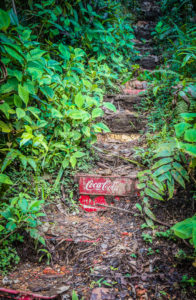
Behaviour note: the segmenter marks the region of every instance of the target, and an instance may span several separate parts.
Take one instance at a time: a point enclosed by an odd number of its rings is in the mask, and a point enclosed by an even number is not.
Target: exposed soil
[[[37,254],[32,244],[25,243],[23,249],[19,248],[23,260],[12,273],[5,277],[0,277],[1,286],[13,289],[27,291],[48,296],[60,295],[55,299],[71,299],[71,294],[73,290],[77,291],[78,295],[86,300],[135,299],[196,299],[194,288],[185,289],[186,285],[181,283],[182,276],[187,274],[189,278],[195,276],[196,272],[191,259],[180,259],[179,251],[185,249],[189,251],[187,245],[172,239],[168,240],[156,236],[156,231],[164,231],[176,222],[191,215],[188,202],[185,198],[189,199],[191,195],[184,195],[179,191],[177,198],[162,204],[157,201],[151,204],[159,222],[152,231],[150,227],[141,229],[145,219],[134,205],[142,200],[134,194],[117,200],[110,196],[107,200],[109,208],[100,212],[87,213],[78,208],[78,212],[69,213],[64,198],[57,200],[57,205],[50,206],[46,211],[47,217],[42,219],[42,225],[40,229],[47,242],[47,246],[52,257],[52,262],[50,266],[46,265],[44,259],[39,263],[37,261],[41,254]],[[101,175],[114,175],[127,176],[139,170],[142,162],[134,161],[134,148],[145,144],[145,137],[146,115],[138,115],[136,108],[141,100],[145,96],[146,82],[140,82],[132,79],[122,90],[121,94],[113,96],[107,95],[104,100],[115,104],[118,112],[112,113],[106,110],[104,121],[111,129],[111,133],[98,136],[98,140],[94,148],[99,158],[96,167],[90,172]],[[155,1],[138,1],[141,5],[142,17],[135,26],[136,46],[141,52],[140,67],[147,69],[155,69],[160,59],[156,56],[152,46],[151,33],[156,23],[156,19],[160,13],[159,7]],[[144,45],[142,38],[149,39]],[[0,299],[9,299],[4,296],[0,296]]]

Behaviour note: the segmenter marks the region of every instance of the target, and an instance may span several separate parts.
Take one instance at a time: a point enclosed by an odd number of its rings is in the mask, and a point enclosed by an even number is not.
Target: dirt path
[[[27,252],[26,263],[22,263],[8,276],[3,278],[3,285],[8,288],[24,290],[50,297],[59,294],[59,299],[71,299],[71,294],[73,290],[77,291],[78,295],[86,300],[139,299],[189,299],[182,291],[177,283],[180,279],[180,270],[176,271],[173,258],[178,251],[176,244],[171,241],[157,240],[154,230],[147,227],[143,232],[145,225],[135,205],[141,200],[135,195],[122,198],[121,201],[110,199],[111,203],[122,210],[109,209],[105,211],[88,213],[81,210],[77,213],[67,214],[65,206],[61,203],[56,206],[50,207],[41,229],[47,241],[47,245],[53,259],[50,267],[37,263],[37,255],[32,244],[25,243],[22,256]],[[117,113],[105,112],[104,122],[110,127],[111,133],[103,135],[99,135],[95,150],[99,158],[96,169],[92,170],[92,174],[128,176],[140,169],[139,164],[129,160],[136,160],[133,156],[133,147],[142,145],[145,141],[144,135],[147,116],[138,114],[136,107],[145,95],[147,82],[139,82],[135,79],[128,83],[120,95],[112,96],[106,96],[105,101],[112,102],[117,108]],[[140,1],[142,15],[135,25],[136,45],[142,56],[138,62],[143,69],[153,70],[160,61],[154,52],[151,33],[156,23],[156,18],[159,14],[159,8],[155,1]],[[155,229],[161,232],[168,228],[160,226]],[[169,218],[168,225],[174,221]],[[31,258],[28,253],[32,253]]]

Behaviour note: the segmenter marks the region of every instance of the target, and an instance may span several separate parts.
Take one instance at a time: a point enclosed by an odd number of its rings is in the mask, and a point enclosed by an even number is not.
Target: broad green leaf
[[[159,181],[162,182],[166,180],[167,180],[171,181],[172,179],[171,173],[169,171],[160,176],[158,178]]]
[[[196,113],[181,113],[180,116],[187,121],[191,121],[195,119],[193,118],[196,118]]]
[[[38,108],[34,107],[30,107],[29,105],[28,110],[29,111],[35,116],[35,119],[36,117],[39,121],[39,116],[38,116],[41,112]]]
[[[84,134],[88,137],[90,137],[90,127],[86,126],[85,126],[81,128],[83,129],[82,130],[83,134]]]
[[[173,161],[173,158],[167,157],[169,158],[165,158],[161,159],[154,164],[151,169],[155,169],[161,166],[169,163]]]
[[[192,234],[193,244],[196,249],[196,220],[194,221],[193,222],[193,229]]]
[[[25,112],[22,108],[16,108],[16,113],[19,120],[24,117],[25,117],[26,113]]]
[[[84,122],[90,119],[90,114],[88,112],[81,110],[71,110],[73,111],[69,112],[69,117],[76,120],[83,120]]]
[[[191,218],[189,218],[185,220],[176,224],[171,228],[174,232],[175,235],[183,239],[188,239],[192,237],[193,221],[193,219]]]
[[[37,167],[35,160],[31,158],[27,158],[27,160],[30,166],[36,171]]]
[[[0,110],[4,113],[7,118],[8,119],[9,119],[9,115],[10,107],[7,103],[4,103],[0,105]]]
[[[63,160],[62,165],[64,170],[66,168],[69,166],[69,161],[67,157]]]
[[[0,232],[4,230],[6,228],[4,226],[0,225]]]
[[[18,60],[22,65],[24,60],[25,62],[25,58],[24,56],[21,52],[21,48],[16,46],[17,45],[11,46],[13,45],[4,45],[4,48],[7,53],[12,57],[17,60]]]
[[[184,137],[185,140],[189,142],[195,142],[196,144],[196,129],[190,129],[186,130]]]
[[[4,174],[0,174],[0,184],[7,184],[12,185],[13,183],[10,178],[6,175]]]
[[[52,100],[54,97],[54,90],[48,86],[46,85],[45,85],[40,88],[40,89],[42,93],[46,96],[48,100]]]
[[[63,116],[60,111],[54,108],[51,109],[51,114],[52,118],[56,119],[57,118],[63,118]]]
[[[95,119],[95,118],[103,116],[104,113],[102,109],[98,108],[94,108],[96,109],[93,109],[92,114],[92,118]]]
[[[18,93],[21,99],[22,99],[26,106],[27,106],[27,105],[29,101],[29,93],[26,88],[19,84],[18,87]]]
[[[78,151],[74,153],[74,155],[76,158],[80,158],[86,155],[84,154],[86,153]]]
[[[28,208],[28,201],[24,198],[22,198],[18,203],[18,204],[21,209],[23,213],[26,213]]]
[[[12,128],[11,124],[8,124],[2,121],[0,121],[0,127],[1,131],[7,133],[11,132],[13,128]]]
[[[73,154],[70,158],[70,162],[73,169],[74,168],[77,162],[77,160],[75,156]]]
[[[116,112],[116,108],[115,105],[111,104],[113,103],[107,102],[103,102],[104,107],[105,107],[110,110],[114,112]]]
[[[97,132],[101,132],[103,130],[105,132],[111,132],[107,125],[103,124],[105,123],[99,122],[101,123],[97,123],[93,125],[93,127],[96,133]]]
[[[177,138],[178,138],[182,137],[186,129],[190,128],[191,126],[190,124],[183,122],[180,123],[174,126],[175,128]]]
[[[15,106],[21,108],[22,106],[22,101],[20,97],[18,95],[14,94],[14,102]]]
[[[171,173],[173,177],[181,186],[185,188],[185,184],[183,179],[179,172],[174,170],[172,170]]]
[[[8,13],[1,9],[0,10],[0,30],[6,31],[10,24],[10,17]]]
[[[34,138],[33,134],[26,132],[24,133],[23,133],[21,137],[22,139],[20,142],[20,147],[21,147],[29,141],[33,139]]]
[[[184,143],[179,143],[180,150],[181,149],[182,149],[190,155],[196,157],[196,145],[192,144]]]
[[[168,165],[164,165],[158,168],[154,173],[155,176],[158,176],[164,173],[165,173],[171,169],[171,164],[166,164]]]
[[[19,151],[15,150],[11,150],[6,156],[3,161],[3,163],[1,167],[1,171],[4,172],[7,167],[15,160],[18,155],[18,151],[20,153]]]
[[[6,229],[9,231],[14,231],[17,226],[13,221],[11,221],[6,224]]]
[[[84,102],[84,97],[81,93],[80,91],[75,97],[74,101],[77,107],[80,108],[83,106]]]

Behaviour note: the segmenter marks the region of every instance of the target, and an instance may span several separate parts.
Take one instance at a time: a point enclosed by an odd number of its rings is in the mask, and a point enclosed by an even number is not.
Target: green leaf
[[[26,114],[24,110],[20,108],[16,108],[16,113],[19,120],[24,117],[25,117]]]
[[[88,137],[90,137],[90,127],[86,126],[85,125],[82,129],[83,134],[87,136]]]
[[[74,101],[77,107],[80,108],[83,106],[84,102],[84,97],[81,93],[80,91],[76,96],[75,95]]]
[[[84,122],[89,120],[90,118],[90,114],[87,112],[83,110],[73,110],[69,113],[69,117],[76,120],[83,120]]]
[[[28,208],[28,201],[24,198],[22,198],[18,203],[18,204],[21,209],[23,213],[26,213]]]
[[[14,94],[14,102],[15,106],[21,108],[22,106],[22,101],[20,97],[18,95]]]
[[[175,188],[174,183],[173,177],[171,181],[167,181],[167,184],[169,196],[168,199],[171,199],[173,197],[174,191],[174,186]]]
[[[177,162],[175,162],[174,161],[173,166],[186,180],[189,180],[188,172],[182,167],[182,165]]]
[[[16,46],[17,45],[4,45],[4,48],[7,53],[12,57],[17,60],[22,64],[24,59],[25,62],[25,58],[23,54],[21,54],[22,50],[21,52],[22,49],[21,48]]]
[[[179,148],[182,149],[190,155],[196,157],[196,145],[192,144],[184,143],[179,143]]]
[[[104,114],[103,110],[99,108],[95,108],[94,110],[93,108],[92,114],[92,118],[95,119],[95,118],[103,116]]]
[[[184,137],[185,140],[189,142],[196,142],[196,129],[189,129],[187,130],[186,131]]]
[[[191,121],[195,119],[193,118],[196,118],[196,113],[182,113],[179,115],[187,121]]]
[[[185,188],[185,184],[183,179],[181,175],[179,174],[180,173],[174,170],[172,170],[171,173],[173,177],[181,186]]]
[[[53,89],[46,85],[45,85],[40,88],[40,89],[42,93],[46,96],[48,100],[52,100],[54,96],[54,92]]]
[[[111,132],[107,125],[103,124],[105,123],[99,122],[101,123],[97,123],[93,125],[93,127],[96,133],[97,132],[101,132],[102,129],[104,132]]]
[[[142,206],[138,203],[136,203],[135,206],[141,213],[142,211]]]
[[[86,153],[78,151],[74,153],[74,155],[76,158],[80,158],[86,155],[84,154]]]
[[[52,118],[56,119],[57,118],[63,118],[63,116],[60,111],[54,108],[51,109],[51,114]]]
[[[4,174],[0,174],[0,183],[3,184],[7,184],[12,185],[13,183],[10,178],[6,175]]]
[[[35,116],[35,119],[36,117],[39,121],[39,116],[38,116],[41,112],[38,108],[34,107],[30,107],[29,105],[28,110],[29,111]]]
[[[139,183],[141,184],[137,184],[137,188],[140,189],[146,188],[144,187],[147,186],[143,183]]]
[[[26,106],[27,106],[27,105],[29,101],[29,93],[26,88],[19,84],[18,87],[18,93],[21,99],[22,99]]]
[[[158,176],[164,173],[165,173],[171,169],[171,164],[166,164],[168,165],[164,165],[157,169],[154,173],[155,176]]]
[[[153,156],[154,160],[156,158],[162,157],[165,157],[172,156],[172,152],[168,150],[163,150],[159,152]]]
[[[10,24],[10,17],[8,13],[1,9],[0,10],[0,30],[6,31]]]
[[[192,237],[193,220],[193,218],[189,218],[185,220],[176,224],[171,228],[174,232],[175,235],[183,239],[188,239]]]
[[[74,168],[77,162],[77,160],[75,156],[73,154],[70,158],[70,162],[73,169]]]
[[[146,195],[147,195],[155,199],[162,200],[164,200],[159,194],[155,192],[148,188],[147,187],[144,191]]]
[[[182,137],[184,133],[186,130],[187,129],[191,127],[191,125],[187,123],[183,122],[180,123],[174,126],[175,128],[177,138],[178,138]]]
[[[169,163],[173,161],[173,158],[167,157],[169,158],[164,158],[158,161],[153,165],[151,169],[155,169],[161,166]]]
[[[27,160],[30,166],[36,171],[37,167],[35,160],[31,158],[27,158]]]
[[[105,107],[110,110],[114,112],[116,112],[116,108],[115,105],[111,104],[113,103],[107,102],[103,102],[104,107]]]
[[[20,142],[20,146],[22,146],[28,142],[30,140],[34,138],[33,134],[26,132],[24,133],[23,133],[21,137],[22,139]]]
[[[145,213],[150,219],[155,220],[156,220],[156,217],[150,209],[146,206],[144,206],[144,211]]]
[[[13,128],[12,129],[11,124],[7,124],[2,121],[0,121],[0,125],[1,131],[7,133],[11,132]]]

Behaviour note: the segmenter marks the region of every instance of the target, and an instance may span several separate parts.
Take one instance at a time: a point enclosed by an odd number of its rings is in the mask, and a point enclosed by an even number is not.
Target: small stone
[[[3,286],[4,285],[9,285],[13,283],[13,281],[6,276],[2,279]]]
[[[60,294],[61,294],[68,291],[70,288],[70,286],[66,285],[64,286],[62,286],[58,288],[57,293]]]

